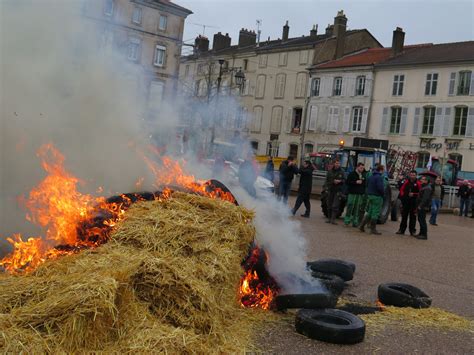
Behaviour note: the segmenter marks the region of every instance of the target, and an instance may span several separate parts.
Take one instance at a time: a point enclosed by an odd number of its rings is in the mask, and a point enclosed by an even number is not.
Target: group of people
[[[338,160],[334,160],[332,168],[327,173],[324,189],[326,193],[327,223],[337,224],[336,220],[340,213],[342,201],[347,198],[347,204],[344,219],[344,226],[358,227],[360,231],[365,232],[366,225],[370,227],[370,233],[377,235],[381,234],[377,229],[377,223],[381,211],[388,182],[384,177],[384,165],[379,164],[371,171],[367,171],[363,163],[359,162],[354,170],[346,176]],[[437,226],[437,217],[445,194],[440,176],[432,184],[427,176],[421,176],[418,180],[416,171],[412,170],[407,177],[399,180],[399,197],[402,217],[399,228],[396,234],[404,235],[408,228],[410,235],[423,240],[428,238],[427,213],[431,211],[429,225]],[[306,209],[301,217],[309,217],[311,209],[310,198],[312,187],[312,178],[314,167],[310,160],[305,160],[301,167],[297,167],[293,157],[288,157],[288,159],[282,162],[279,169],[280,182],[278,199],[286,204],[294,175],[300,174],[300,178],[297,198],[294,206],[291,211],[294,216],[303,203]],[[472,190],[463,187],[458,194],[465,201],[469,197],[473,195]],[[267,165],[266,173],[273,173],[273,163],[270,159]],[[469,205],[464,202],[462,211],[467,211]],[[416,232],[417,221],[419,225],[419,233]]]
[[[460,199],[460,208],[459,215],[461,216],[468,217],[469,208],[471,211],[471,218],[474,218],[474,193],[473,189],[468,180],[464,180],[462,184],[459,188],[457,195]]]

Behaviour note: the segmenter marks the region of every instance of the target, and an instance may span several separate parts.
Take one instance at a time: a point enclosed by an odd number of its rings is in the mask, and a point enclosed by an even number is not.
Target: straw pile
[[[4,275],[0,276],[0,351],[17,353],[23,351],[38,353],[101,351],[132,352],[211,353],[241,352],[248,349],[252,328],[263,313],[242,309],[238,302],[237,290],[242,271],[240,264],[248,252],[249,245],[256,232],[249,222],[253,217],[252,212],[223,201],[175,192],[170,199],[159,201],[137,203],[127,212],[126,219],[119,224],[110,241],[97,249],[47,262],[30,274],[18,276]]]

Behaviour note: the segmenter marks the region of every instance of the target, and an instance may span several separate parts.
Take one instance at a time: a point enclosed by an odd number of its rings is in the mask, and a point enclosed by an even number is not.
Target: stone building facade
[[[281,39],[257,42],[257,36],[255,32],[244,29],[240,30],[238,45],[231,45],[230,36],[219,33],[214,35],[212,48],[210,51],[208,38],[197,38],[194,55],[182,58],[179,76],[183,91],[194,97],[211,97],[219,72],[218,59],[225,61],[220,91],[237,95],[241,107],[240,112],[226,114],[237,116],[234,126],[222,125],[221,135],[227,139],[236,129],[244,131],[258,155],[272,154],[274,156],[284,157],[291,154],[299,158],[302,148],[301,133],[308,102],[308,69],[311,65],[327,61],[364,48],[381,47],[380,43],[365,29],[359,30],[347,30],[347,19],[341,10],[334,20],[334,24],[327,27],[325,33],[319,34],[315,25],[308,36],[290,38],[288,22],[283,28]],[[239,67],[245,74],[245,85],[238,90],[235,86],[234,76]]]
[[[185,18],[193,12],[167,0],[85,0],[83,14],[97,25],[103,46],[111,46],[122,53],[132,63],[139,65],[143,71],[145,81],[143,85],[147,94],[149,106],[149,111],[152,115],[158,111],[162,101],[174,97],[177,87],[177,81],[179,69],[179,59],[181,51]]]

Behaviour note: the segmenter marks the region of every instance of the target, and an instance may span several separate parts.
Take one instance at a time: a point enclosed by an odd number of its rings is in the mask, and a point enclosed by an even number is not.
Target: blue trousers
[[[432,199],[431,208],[430,224],[436,224],[436,221],[439,210],[441,206],[441,200],[439,199]]]
[[[464,216],[463,215],[467,217],[469,209],[470,201],[469,197],[467,198],[460,198],[460,216]]]

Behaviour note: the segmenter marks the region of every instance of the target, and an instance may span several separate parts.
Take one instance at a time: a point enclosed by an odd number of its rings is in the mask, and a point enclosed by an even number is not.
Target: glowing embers
[[[266,269],[267,259],[267,255],[264,250],[255,245],[254,245],[249,254],[249,255],[242,265],[245,272],[240,282],[239,293],[241,305],[245,307],[254,308],[270,309],[273,305],[272,301],[279,292],[280,290],[276,282]]]

